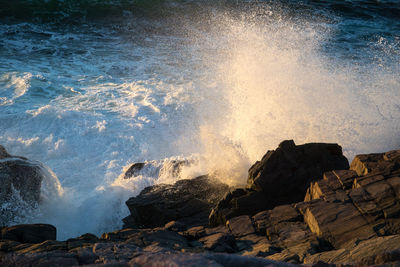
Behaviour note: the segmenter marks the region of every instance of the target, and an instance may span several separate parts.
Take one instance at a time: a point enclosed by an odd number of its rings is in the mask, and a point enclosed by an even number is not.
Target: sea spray
[[[63,190],[62,196],[56,194],[41,203],[40,212],[22,222],[38,222],[55,224],[61,240],[88,232],[97,234],[118,229],[128,212],[125,201],[151,184],[172,183],[177,180],[209,173],[232,185],[243,185],[246,181],[248,167],[284,139],[294,139],[297,144],[322,141],[340,143],[350,161],[355,154],[389,150],[399,146],[400,86],[398,21],[387,17],[365,20],[334,13],[323,8],[300,4],[246,3],[210,6],[205,3],[191,10],[176,3],[182,10],[166,17],[124,16],[99,22],[51,24],[20,22],[0,24],[0,80],[0,142],[13,154],[41,161],[50,167],[58,177]],[[182,169],[178,177],[159,172],[178,159],[193,159],[194,163]],[[134,162],[148,162],[150,171],[129,179],[121,178],[128,167]],[[359,29],[365,29],[361,39]]]

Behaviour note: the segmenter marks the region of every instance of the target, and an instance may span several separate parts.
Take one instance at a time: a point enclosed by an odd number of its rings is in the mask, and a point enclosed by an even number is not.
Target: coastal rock
[[[137,197],[130,198],[126,203],[131,213],[130,217],[124,219],[125,227],[136,228],[145,228],[160,227],[173,220],[185,225],[189,227],[201,225],[207,225],[208,221],[208,215],[212,209],[224,195],[229,190],[228,186],[218,181],[207,176],[202,176],[192,179],[179,180],[174,185],[157,185],[145,188]]]
[[[62,251],[48,251],[50,252],[33,253],[17,254],[11,253],[13,254],[8,254],[0,259],[0,265],[5,266],[14,266],[19,267],[26,266],[77,266],[79,263],[76,255],[75,254]]]
[[[340,203],[326,202],[322,200],[314,200],[301,207],[299,206],[300,209],[304,215],[304,219],[311,231],[319,237],[329,241],[336,249],[341,248],[344,244],[353,239],[356,238],[363,240],[377,236],[373,228],[357,209],[350,203]]]
[[[0,145],[0,160],[6,158],[11,157],[11,156],[6,150],[3,146]]]
[[[191,165],[193,161],[187,160],[169,160],[162,162],[163,164],[159,167],[154,166],[154,162],[144,162],[146,163],[141,162],[132,164],[127,170],[124,174],[124,179],[129,179],[141,175],[145,172],[157,173],[158,176],[166,176],[178,178],[180,177],[183,168]]]
[[[248,187],[264,193],[267,197],[271,208],[278,205],[294,203],[302,201],[310,182],[319,180],[325,171],[348,169],[349,165],[347,159],[343,156],[341,147],[337,144],[315,143],[310,143],[296,146],[292,139],[282,142],[276,150],[267,152],[260,161],[256,162],[249,170],[248,183]]]
[[[47,240],[56,240],[56,229],[54,226],[47,224],[26,224],[24,225],[18,225],[10,227],[5,227],[1,229],[1,239],[7,240],[11,240],[16,241],[22,243],[40,243]]]
[[[247,235],[252,234],[255,232],[252,221],[249,216],[245,215],[243,215],[231,219],[227,222],[227,226],[230,230],[233,235],[236,236],[243,236]]]
[[[400,157],[400,150],[377,154],[357,155],[351,164],[351,170],[333,171],[324,173],[323,179],[312,183],[307,191],[304,203],[299,203],[295,206],[303,213],[305,221],[311,230],[319,237],[328,241],[337,249],[343,248],[351,240],[367,240],[379,236],[400,234],[400,179],[399,175]]]
[[[42,179],[43,178],[40,169],[40,165],[30,161],[23,157],[12,156],[8,154],[4,147],[0,147],[0,200],[3,202],[7,201],[10,197],[14,189],[18,191],[23,199],[27,201],[38,201],[40,196],[40,187]]]
[[[295,203],[278,205],[271,208],[265,202],[269,198],[263,192],[248,188],[229,191],[228,186],[219,183],[206,176],[199,177],[192,180],[182,180],[173,185],[160,185],[147,188],[136,198],[131,199],[131,220],[136,228],[128,228],[104,234],[99,238],[91,234],[87,234],[65,241],[45,240],[35,244],[27,243],[27,239],[7,237],[11,240],[0,240],[0,265],[13,266],[49,265],[92,264],[115,266],[132,266],[158,264],[228,266],[288,266],[292,263],[314,266],[398,266],[400,261],[400,184],[398,150],[377,155],[356,157],[350,170],[330,170],[323,173],[320,180],[313,180],[305,192],[303,201]],[[217,206],[209,216],[216,220],[215,226],[206,225],[207,213],[218,201]],[[139,220],[147,223],[147,228],[136,227]]]
[[[43,176],[40,163],[28,160],[23,157],[12,156],[0,145],[0,203],[10,203],[14,201],[22,201],[25,205],[33,207],[37,204],[40,199],[40,192]],[[15,207],[11,207],[6,205],[1,207],[0,212],[0,226],[4,226],[7,222],[15,216]]]
[[[387,172],[400,174],[400,150],[393,150],[385,153],[364,154],[355,156],[355,157],[351,164],[350,169],[356,171],[359,176],[364,176],[371,173],[378,173]]]
[[[236,244],[235,239],[231,234],[221,233],[215,233],[215,234],[204,237],[199,240],[199,241],[203,243],[205,249],[210,250],[217,252],[225,252],[232,253],[236,251]]]
[[[304,264],[310,264],[322,261],[326,263],[334,263],[339,264],[343,263],[352,264],[356,264],[359,266],[366,266],[382,264],[390,262],[400,261],[400,235],[377,237],[364,241],[359,242],[352,247],[318,253],[308,256],[304,260]]]
[[[130,177],[134,177],[138,175],[139,175],[139,173],[143,168],[145,165],[145,163],[135,163],[131,165],[125,173],[124,175],[124,179],[129,179]]]
[[[295,203],[303,200],[310,183],[320,179],[324,172],[337,169],[348,169],[349,165],[347,159],[343,156],[341,147],[336,144],[312,143],[297,146],[292,140],[283,141],[275,151],[268,151],[263,157],[261,161],[257,161],[249,170],[247,189],[237,189],[224,197],[212,211],[209,217],[209,222],[212,227],[221,224],[225,224],[227,220],[233,217],[243,215],[253,215],[261,211],[271,209],[279,205]]]
[[[223,225],[231,218],[242,215],[253,215],[258,212],[269,208],[268,198],[261,192],[259,192],[249,189],[237,189],[233,191],[228,193],[224,197],[218,204],[211,212],[209,216],[209,222],[210,226],[214,227],[219,225]]]

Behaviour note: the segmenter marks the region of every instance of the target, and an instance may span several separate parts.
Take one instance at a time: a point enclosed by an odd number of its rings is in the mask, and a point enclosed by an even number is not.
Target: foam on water
[[[325,53],[325,47],[334,41],[338,25],[305,19],[291,19],[271,8],[241,13],[214,12],[212,17],[205,21],[182,17],[176,25],[160,24],[163,31],[140,31],[127,20],[124,28],[86,25],[61,29],[51,25],[22,24],[1,26],[0,55],[4,63],[0,68],[0,141],[13,155],[22,155],[45,163],[57,176],[62,187],[55,186],[53,195],[44,192],[48,197],[39,205],[40,212],[29,214],[19,221],[52,223],[57,227],[59,240],[90,232],[97,234],[116,229],[122,225],[121,219],[129,213],[124,203],[128,198],[137,194],[146,186],[159,183],[172,183],[177,180],[211,172],[229,184],[245,184],[248,167],[269,149],[274,149],[283,139],[294,139],[296,143],[313,142],[334,142],[342,145],[349,160],[356,154],[389,150],[399,147],[400,113],[400,70],[398,65],[399,49],[397,44],[390,41],[369,42],[366,52],[337,50],[333,53]],[[145,161],[147,167],[137,176],[127,180],[122,176],[131,163]],[[174,161],[185,160],[192,162],[177,175],[170,174]],[[172,30],[164,32],[164,27]],[[356,59],[348,55],[358,55]]]

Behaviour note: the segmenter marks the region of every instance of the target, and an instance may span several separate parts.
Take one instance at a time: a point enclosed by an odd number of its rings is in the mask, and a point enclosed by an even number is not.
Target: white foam
[[[1,102],[12,100],[14,96],[27,97],[28,102],[9,102],[0,108],[0,141],[13,155],[21,155],[45,163],[57,176],[60,182],[42,189],[47,200],[42,202],[39,215],[25,222],[53,223],[58,229],[59,239],[64,239],[88,232],[99,234],[116,229],[122,225],[121,219],[129,213],[124,203],[128,198],[137,194],[146,186],[159,183],[172,183],[179,179],[212,173],[230,184],[245,184],[248,167],[270,149],[274,149],[282,139],[294,139],[296,143],[313,142],[334,142],[342,145],[349,160],[356,154],[389,150],[399,147],[400,113],[400,76],[397,68],[381,67],[339,58],[331,58],[320,49],[335,32],[334,25],[316,26],[303,21],[292,22],[283,18],[264,21],[251,14],[233,17],[216,13],[204,28],[190,22],[177,28],[188,31],[178,36],[135,32],[119,36],[119,30],[95,28],[83,25],[73,34],[59,29],[44,30],[52,34],[51,41],[17,36],[15,41],[6,42],[10,56],[1,60],[19,71],[15,73],[1,67],[2,75],[9,77],[25,77],[27,69],[34,69],[33,78],[26,77],[27,91],[17,89],[10,81],[0,84],[0,90],[7,90],[7,96],[0,95]],[[149,167],[139,176],[126,180],[121,177],[130,163],[147,161]],[[193,159],[193,164],[182,169],[179,176],[170,175],[172,160]],[[28,49],[16,55],[23,43],[56,52],[39,57]],[[22,55],[24,62],[15,58]]]

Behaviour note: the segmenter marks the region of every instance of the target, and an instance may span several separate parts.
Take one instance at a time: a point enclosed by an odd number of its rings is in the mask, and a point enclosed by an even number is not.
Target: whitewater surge
[[[393,31],[394,39],[371,28],[371,37],[360,41],[350,22],[340,15],[311,10],[291,14],[291,7],[264,5],[248,8],[210,8],[202,14],[183,12],[173,17],[136,19],[130,15],[115,24],[89,23],[65,25],[32,23],[5,23],[0,25],[0,142],[11,154],[24,156],[42,162],[50,168],[61,182],[59,192],[42,202],[37,213],[30,213],[18,222],[41,222],[56,225],[60,240],[88,232],[99,234],[122,227],[121,219],[129,214],[124,202],[147,186],[159,183],[172,183],[177,180],[210,173],[230,184],[245,184],[247,176],[247,169],[269,149],[274,149],[281,140],[294,139],[297,144],[308,142],[331,142],[340,144],[349,160],[356,154],[390,150],[400,146],[400,98],[399,35]],[[122,176],[133,162],[147,162],[149,167],[138,176],[127,180]],[[193,162],[176,177],[167,171],[175,160],[189,160]],[[365,28],[378,25],[366,21]]]

